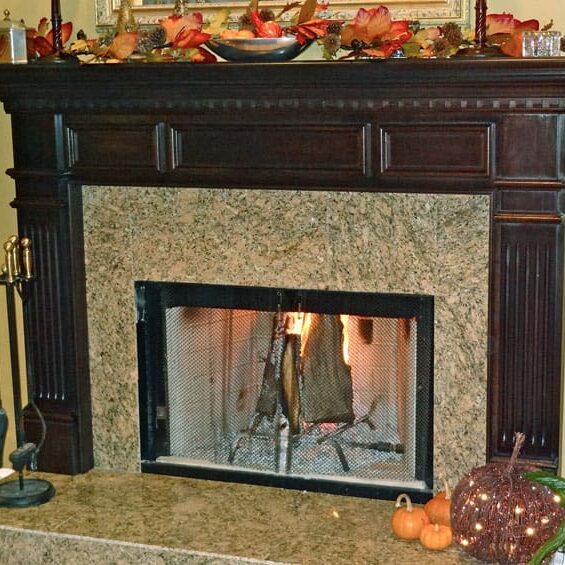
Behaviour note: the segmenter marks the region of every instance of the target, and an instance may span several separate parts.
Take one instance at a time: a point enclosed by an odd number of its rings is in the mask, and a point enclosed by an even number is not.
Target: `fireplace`
[[[555,468],[558,460],[561,387],[564,169],[563,60],[494,60],[487,61],[455,60],[272,64],[265,65],[115,66],[0,68],[0,96],[12,118],[15,167],[8,172],[15,180],[19,231],[33,240],[38,278],[24,314],[33,395],[44,414],[50,432],[40,460],[41,469],[75,474],[95,466],[129,470],[140,469],[138,372],[136,351],[134,281],[147,281],[434,295],[434,476],[443,470],[452,478],[478,463],[510,456],[513,432],[520,429],[528,436],[523,455],[528,462]],[[40,438],[41,423],[34,414],[26,414],[26,426],[31,440]]]
[[[194,284],[138,282],[136,286],[140,378],[141,468],[207,477],[213,470],[219,477],[310,489],[396,497],[401,492],[411,492],[415,499],[433,487],[433,296]]]

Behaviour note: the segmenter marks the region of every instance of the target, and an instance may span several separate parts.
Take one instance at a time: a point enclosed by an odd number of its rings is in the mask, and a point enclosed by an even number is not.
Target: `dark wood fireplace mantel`
[[[562,211],[565,182],[565,60],[464,59],[460,60],[409,60],[272,64],[51,66],[47,65],[1,66],[0,97],[12,119],[15,165],[8,173],[15,179],[19,231],[33,240],[38,278],[25,312],[25,335],[31,361],[29,375],[36,402],[44,412],[50,431],[40,464],[43,470],[70,473],[85,471],[93,465],[82,221],[81,185],[224,187],[327,190],[480,193],[492,195],[489,328],[487,458],[507,457],[511,451],[513,431],[524,431],[528,437],[524,454],[530,461],[550,467],[556,464],[559,446],[563,253]],[[39,424],[30,413],[25,424],[31,436],[39,433]]]

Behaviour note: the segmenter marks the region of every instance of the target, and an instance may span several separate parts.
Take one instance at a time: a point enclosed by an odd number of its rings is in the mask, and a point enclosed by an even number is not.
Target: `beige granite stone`
[[[131,563],[216,565],[222,563],[288,563],[308,565],[338,565],[407,564],[446,565],[478,562],[454,546],[442,551],[425,550],[417,541],[400,541],[390,532],[390,518],[394,509],[393,502],[264,487],[134,473],[121,473],[97,470],[77,476],[39,475],[53,482],[57,490],[55,497],[44,505],[23,509],[0,508],[0,562],[4,564],[34,563],[41,564],[127,564]]]
[[[436,473],[443,472],[454,484],[463,473],[484,462],[486,439],[486,390],[489,197],[480,195],[381,194],[342,192],[83,187],[95,459],[97,467],[133,471],[139,469],[138,418],[134,291],[134,280],[170,281],[428,294],[435,296],[435,423],[434,462]]]

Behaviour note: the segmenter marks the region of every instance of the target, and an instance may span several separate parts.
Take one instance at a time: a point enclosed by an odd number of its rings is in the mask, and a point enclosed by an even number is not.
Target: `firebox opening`
[[[433,296],[169,283],[137,282],[136,287],[140,381],[141,454],[143,471],[167,473],[386,498],[392,498],[400,492],[411,492],[415,500],[427,498],[432,486],[433,406]]]

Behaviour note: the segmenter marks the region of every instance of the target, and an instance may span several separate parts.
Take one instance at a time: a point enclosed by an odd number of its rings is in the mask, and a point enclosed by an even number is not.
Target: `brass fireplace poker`
[[[25,306],[30,295],[28,285],[35,279],[32,267],[31,242],[29,238],[19,238],[13,234],[3,245],[5,263],[0,270],[0,285],[6,286],[6,301],[14,409],[15,428],[17,448],[8,456],[14,471],[18,472],[18,479],[0,483],[0,506],[9,507],[26,507],[45,503],[55,495],[55,489],[50,482],[40,479],[28,479],[24,477],[24,468],[35,470],[38,454],[45,440],[46,428],[44,418],[32,399],[29,404],[37,413],[43,429],[42,437],[38,445],[25,441],[25,432],[23,426],[23,410],[21,394],[19,352],[15,300],[16,291]],[[0,407],[0,465],[1,467],[5,435],[8,423],[5,411]],[[28,374],[28,383],[33,381],[29,377],[30,366],[28,348],[26,348],[26,363]],[[32,390],[29,397],[33,398]]]

